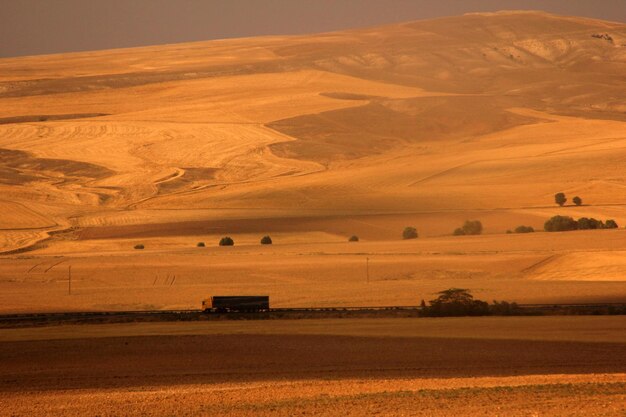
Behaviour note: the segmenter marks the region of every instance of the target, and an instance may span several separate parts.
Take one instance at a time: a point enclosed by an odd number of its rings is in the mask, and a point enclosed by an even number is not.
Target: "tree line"
[[[544,230],[548,232],[568,231],[579,230],[604,229],[615,229],[619,227],[615,220],[611,219],[603,221],[592,218],[583,217],[576,220],[569,216],[556,215],[546,221],[544,225]]]

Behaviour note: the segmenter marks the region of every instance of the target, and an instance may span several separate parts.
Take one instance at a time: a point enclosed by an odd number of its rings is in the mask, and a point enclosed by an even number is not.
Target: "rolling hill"
[[[54,256],[119,251],[119,239],[152,239],[163,251],[176,246],[182,236],[237,234],[253,242],[257,233],[283,233],[287,242],[339,242],[354,232],[371,241],[396,240],[403,225],[416,224],[422,237],[444,238],[466,218],[481,218],[487,234],[498,234],[524,223],[540,229],[547,218],[556,214],[610,218],[626,224],[626,24],[535,12],[484,13],[305,36],[275,36],[54,55],[0,59],[0,206],[7,210],[0,222],[0,248],[6,255],[25,249]],[[551,250],[586,251],[586,237],[565,250],[545,237],[538,256],[525,259],[516,271],[521,274]],[[584,206],[560,208],[553,204],[554,193],[582,196]],[[589,258],[577,256],[574,275],[590,281],[604,272],[598,270],[587,277]],[[616,267],[610,277],[619,277],[624,267],[619,253],[610,253],[600,261]],[[532,270],[539,279],[565,279],[544,264]],[[624,250],[623,244],[598,248],[603,251]],[[570,263],[555,259],[559,270]],[[525,251],[513,245],[512,254]],[[496,244],[485,251],[497,253]]]

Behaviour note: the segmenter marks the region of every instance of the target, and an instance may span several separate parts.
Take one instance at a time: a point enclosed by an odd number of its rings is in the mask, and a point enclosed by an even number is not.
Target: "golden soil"
[[[27,416],[36,413],[58,416],[98,415],[189,416],[209,415],[242,416],[256,415],[283,416],[303,415],[358,416],[377,414],[392,416],[420,415],[439,416],[461,415],[468,416],[500,415],[515,416],[575,416],[622,417],[626,412],[625,375],[568,375],[426,379],[352,379],[332,381],[225,383],[221,384],[160,387],[138,387],[131,389],[97,389],[59,390],[52,392],[0,393],[0,412],[14,416]]]

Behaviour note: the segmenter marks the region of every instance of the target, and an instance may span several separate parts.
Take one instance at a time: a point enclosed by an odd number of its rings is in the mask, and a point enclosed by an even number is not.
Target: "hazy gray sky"
[[[101,49],[272,34],[301,34],[460,14],[473,11],[491,11],[507,9],[538,9],[560,14],[584,16],[626,22],[626,0],[0,0],[0,57]]]

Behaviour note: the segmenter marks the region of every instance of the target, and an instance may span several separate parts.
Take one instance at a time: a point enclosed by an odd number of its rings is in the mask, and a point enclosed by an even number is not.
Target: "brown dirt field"
[[[396,377],[411,378],[500,376],[559,373],[626,373],[626,345],[617,343],[598,343],[442,338],[377,338],[310,335],[242,335],[230,335],[77,339],[56,341],[4,342],[0,347],[4,363],[0,390],[104,388],[144,385],[173,385],[183,383],[213,383],[217,382],[339,378]]]
[[[419,319],[415,318],[337,319],[322,319],[259,321],[199,322],[175,323],[168,322],[85,325],[69,325],[12,329],[1,329],[0,342],[6,342],[127,337],[140,336],[150,337],[161,336],[225,335],[240,334],[273,335],[308,335],[347,336],[373,338],[423,337],[504,340],[524,340],[557,342],[608,343],[626,343],[626,319],[622,316],[548,316],[544,317],[483,317],[433,318]]]
[[[383,320],[308,320],[276,322],[144,324],[80,326],[63,326],[58,333],[53,328],[0,330],[2,357],[8,359],[0,372],[0,413],[10,415],[27,415],[36,409],[54,415],[141,413],[147,415],[183,414],[274,415],[351,413],[355,416],[375,412],[391,415],[426,413],[439,416],[454,411],[467,415],[501,414],[528,415],[529,409],[540,415],[617,415],[623,414],[626,377],[623,317],[542,317],[532,318],[389,319]],[[507,334],[515,334],[516,340],[506,339]]]

